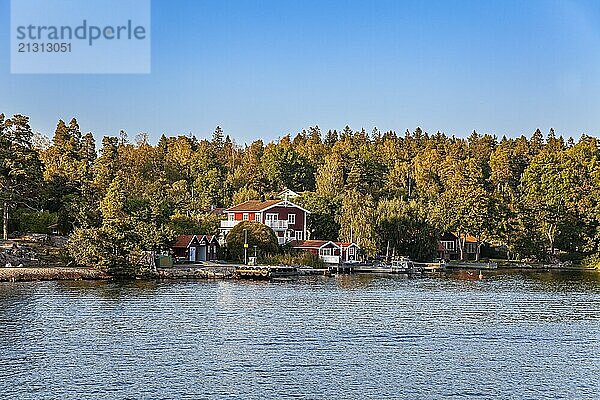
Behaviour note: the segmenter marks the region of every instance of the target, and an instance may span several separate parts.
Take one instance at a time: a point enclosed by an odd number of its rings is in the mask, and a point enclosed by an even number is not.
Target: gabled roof
[[[268,209],[276,206],[289,207],[294,207],[302,210],[307,213],[311,213],[309,211],[289,201],[279,199],[275,200],[268,200],[264,201],[256,200],[249,200],[225,210],[227,212],[255,212],[264,211]]]
[[[477,239],[473,236],[469,234],[461,234],[461,237],[465,238],[465,243],[477,243]],[[457,233],[456,232],[452,232],[453,235],[457,238],[459,237]]]
[[[340,247],[345,248],[354,246],[355,247],[359,247],[356,243],[348,242],[334,242]]]
[[[193,235],[181,235],[177,237],[177,238],[174,245],[171,247],[176,248],[187,248],[195,237],[197,236]]]
[[[300,196],[300,193],[296,192],[291,189],[287,188],[284,188],[283,190],[278,193],[277,194],[278,197],[283,198],[285,198],[281,196],[293,197],[297,197]]]
[[[203,235],[199,237],[198,238],[201,243],[204,239],[205,240],[209,243],[215,241],[217,241],[216,236],[212,235]]]
[[[261,211],[267,208],[275,205],[283,201],[278,199],[276,200],[269,200],[265,201],[255,200],[249,200],[247,201],[232,207],[225,211]]]
[[[188,248],[193,242],[195,238],[198,243],[200,243],[205,239],[209,243],[217,240],[214,235],[181,235],[177,237],[177,238],[172,248]]]
[[[291,242],[291,246],[294,248],[308,248],[319,249],[329,244],[333,244],[334,246],[339,248],[340,246],[334,242],[333,241],[321,240],[295,240]]]
[[[466,237],[466,243],[478,243],[477,238],[469,234],[467,234]]]

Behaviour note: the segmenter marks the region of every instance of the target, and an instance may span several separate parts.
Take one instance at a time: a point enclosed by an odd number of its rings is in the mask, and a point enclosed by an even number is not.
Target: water
[[[356,276],[308,279],[289,283],[216,282],[133,282],[124,284],[101,282],[56,282],[0,284],[0,398],[7,399],[239,398],[243,399],[288,398],[331,399],[433,399],[446,398],[591,399],[600,397],[600,277],[595,274],[505,273],[489,274],[484,281],[473,280],[475,273],[463,272],[444,277],[412,279],[396,277]]]

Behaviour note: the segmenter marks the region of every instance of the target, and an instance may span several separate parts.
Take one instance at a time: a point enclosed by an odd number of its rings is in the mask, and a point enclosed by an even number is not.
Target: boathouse
[[[219,244],[216,236],[210,235],[180,235],[177,238],[172,248],[173,253],[177,260],[182,261],[194,262],[209,261],[213,261],[218,259]]]
[[[339,264],[344,262],[357,261],[359,250],[359,246],[354,243],[346,242],[336,242],[324,240],[297,240],[291,242],[292,248],[301,251],[309,252],[315,255],[318,255],[321,260],[327,264]]]

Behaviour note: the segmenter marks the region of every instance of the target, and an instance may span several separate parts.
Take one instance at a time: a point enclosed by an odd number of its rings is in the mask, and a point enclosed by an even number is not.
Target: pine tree
[[[338,135],[337,130],[328,130],[324,143],[328,146],[331,147],[338,141]]]
[[[95,140],[93,134],[89,132],[83,136],[81,143],[81,153],[80,158],[86,162],[88,166],[91,166],[97,157],[95,145]]]
[[[8,240],[8,227],[11,209],[17,206],[34,207],[39,193],[42,175],[42,165],[32,143],[33,134],[29,125],[29,118],[18,114],[9,119],[5,119],[4,115],[0,113],[0,203],[3,209],[3,239]]]
[[[223,149],[224,141],[224,136],[222,128],[218,125],[213,133],[212,139],[212,143],[216,150],[221,150]]]

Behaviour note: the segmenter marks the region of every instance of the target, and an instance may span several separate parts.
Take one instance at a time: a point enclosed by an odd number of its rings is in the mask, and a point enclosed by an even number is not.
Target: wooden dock
[[[400,260],[394,261],[389,264],[342,264],[329,267],[330,272],[336,274],[368,273],[371,274],[403,274],[412,275],[421,274],[425,272],[438,272],[443,271],[447,268],[444,262],[425,263],[415,262],[406,259],[402,259]]]
[[[412,263],[419,266],[422,268],[423,272],[427,272],[431,273],[436,272],[442,272],[446,270],[446,263],[444,262],[421,263],[417,262],[414,262]]]
[[[297,268],[293,266],[255,266],[243,265],[235,268],[235,276],[240,279],[266,280],[270,279],[294,277],[299,275],[299,272]]]

